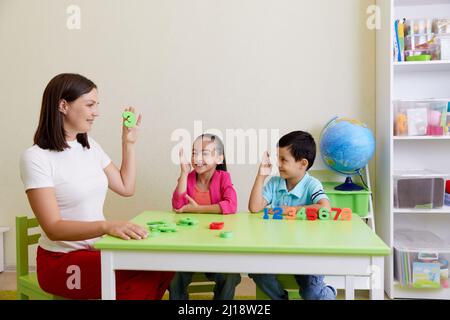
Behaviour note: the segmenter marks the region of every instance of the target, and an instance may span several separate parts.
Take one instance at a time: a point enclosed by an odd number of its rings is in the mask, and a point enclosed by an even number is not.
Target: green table
[[[346,298],[353,298],[353,278],[357,276],[367,276],[371,284],[370,290],[373,299],[383,299],[384,295],[383,277],[384,273],[384,257],[390,253],[389,247],[356,215],[349,221],[328,221],[264,220],[261,214],[241,213],[234,215],[188,214],[175,214],[171,212],[143,212],[132,221],[145,227],[147,222],[163,220],[173,224],[182,218],[190,217],[200,222],[194,226],[178,226],[178,231],[174,233],[162,233],[156,237],[150,237],[144,240],[131,240],[127,241],[107,236],[96,242],[95,247],[101,250],[102,260],[102,299],[115,299],[115,283],[114,270],[143,270],[239,273],[311,274],[337,275],[346,277]],[[209,230],[209,223],[222,221],[226,224],[223,230]],[[225,239],[220,237],[221,231],[233,231],[233,238]]]

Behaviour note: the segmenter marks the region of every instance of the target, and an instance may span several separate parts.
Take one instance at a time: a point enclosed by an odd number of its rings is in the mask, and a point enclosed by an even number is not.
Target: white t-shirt
[[[103,207],[108,187],[108,181],[104,170],[111,162],[110,158],[92,138],[88,137],[90,149],[85,148],[76,141],[67,141],[70,147],[61,152],[45,150],[36,145],[32,146],[23,153],[20,162],[21,177],[24,184],[25,190],[50,187],[54,188],[57,202],[62,220],[87,221],[96,221],[105,220],[103,213]],[[56,252],[68,252],[83,249],[93,249],[92,245],[98,238],[81,241],[51,241],[43,232],[38,244],[45,250]]]

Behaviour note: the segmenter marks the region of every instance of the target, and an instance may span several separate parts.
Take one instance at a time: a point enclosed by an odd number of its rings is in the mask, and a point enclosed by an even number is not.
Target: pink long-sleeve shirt
[[[222,214],[234,214],[237,210],[237,195],[232,183],[230,175],[228,172],[220,170],[216,170],[211,179],[209,189],[211,204],[219,204]],[[195,192],[195,188],[197,177],[195,170],[188,175],[187,182],[187,191],[183,193],[179,193],[177,188],[174,190],[172,198],[172,207],[175,209],[179,209],[190,202],[186,199],[186,194],[192,197]]]

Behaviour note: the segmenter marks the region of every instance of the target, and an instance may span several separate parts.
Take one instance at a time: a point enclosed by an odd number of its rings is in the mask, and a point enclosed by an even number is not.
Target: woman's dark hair
[[[92,81],[78,74],[63,73],[56,76],[50,81],[45,89],[43,94],[39,124],[34,137],[34,143],[43,149],[58,151],[63,151],[67,148],[70,148],[66,141],[66,137],[63,122],[63,115],[59,110],[60,101],[64,99],[69,103],[74,101],[84,94],[88,93],[97,87]],[[77,141],[84,147],[90,148],[88,141],[87,133],[81,133],[76,136]]]
[[[283,136],[279,141],[277,146],[281,148],[288,147],[289,151],[296,161],[300,161],[304,159],[308,160],[308,170],[313,166],[316,156],[316,144],[312,135],[306,132],[300,131],[295,131]]]
[[[202,139],[206,138],[215,143],[215,150],[221,155],[223,155],[223,161],[221,164],[217,164],[216,169],[216,170],[227,171],[227,168],[225,156],[224,145],[222,141],[218,136],[211,134],[205,133],[198,137],[196,140]]]

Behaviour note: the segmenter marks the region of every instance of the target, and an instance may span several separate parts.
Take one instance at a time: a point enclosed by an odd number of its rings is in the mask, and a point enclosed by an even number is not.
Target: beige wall
[[[61,72],[77,72],[91,78],[100,86],[101,114],[91,135],[100,143],[116,164],[120,164],[120,113],[123,106],[131,104],[137,107],[144,115],[137,156],[138,168],[137,192],[133,198],[123,199],[110,193],[105,204],[105,215],[110,218],[130,218],[146,209],[170,209],[170,197],[178,175],[178,167],[170,161],[171,150],[177,143],[170,140],[172,132],[181,127],[193,132],[194,120],[202,120],[204,128],[231,129],[280,129],[281,134],[297,129],[309,130],[317,138],[325,122],[336,114],[359,118],[374,128],[375,83],[375,33],[366,28],[366,9],[374,0],[154,0],[150,1],[124,0],[38,0],[0,0],[0,104],[3,111],[1,143],[0,225],[14,226],[15,215],[31,214],[19,175],[18,162],[21,152],[30,146],[37,124],[42,92],[50,78]],[[239,197],[239,210],[245,210],[257,165],[231,165],[230,169]],[[75,3],[81,7],[81,30],[71,31],[66,28],[66,7]],[[15,265],[14,229],[6,237],[6,265]]]

